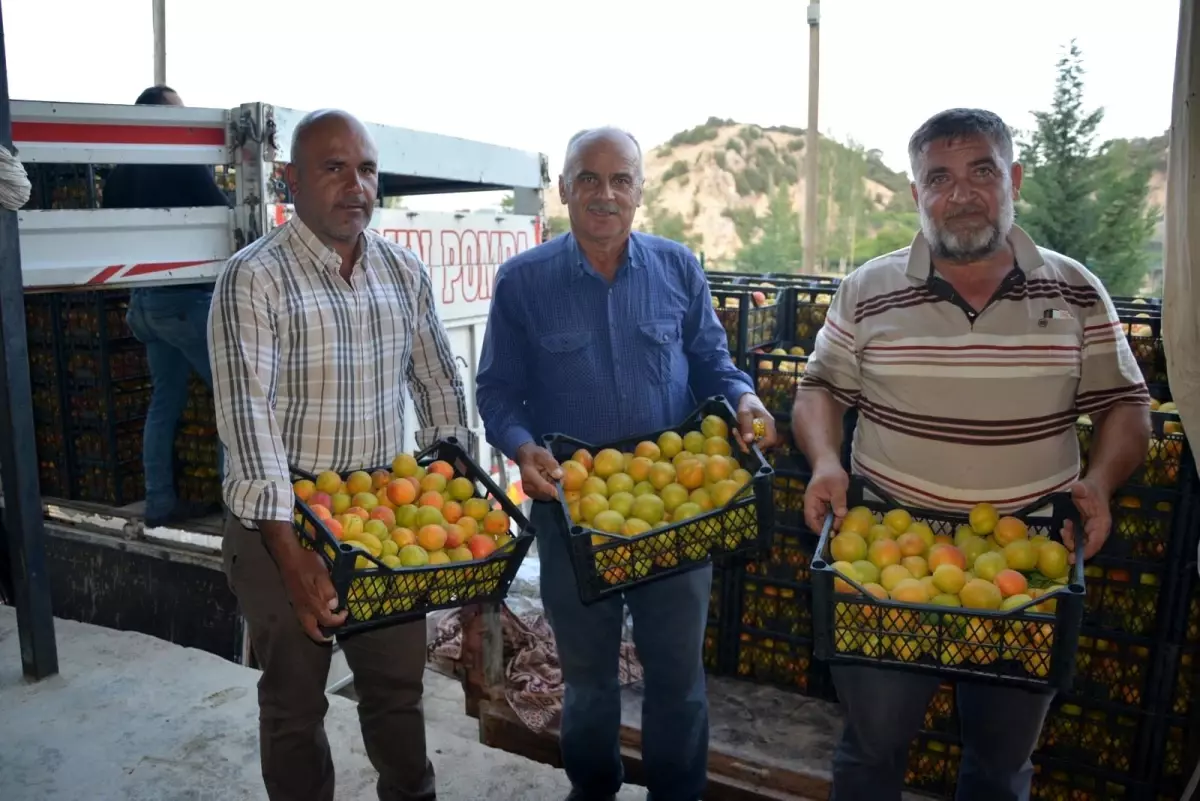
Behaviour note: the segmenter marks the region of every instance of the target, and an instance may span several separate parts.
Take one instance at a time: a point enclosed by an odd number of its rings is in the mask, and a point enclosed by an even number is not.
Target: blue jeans
[[[573,786],[588,798],[603,798],[618,792],[624,779],[619,744],[621,705],[618,672],[624,605],[629,607],[633,620],[633,640],[644,671],[645,690],[642,711],[642,756],[648,784],[648,801],[699,801],[707,784],[708,710],[702,652],[711,583],[710,566],[652,583],[628,592],[587,606],[580,601],[563,530],[549,504],[534,502],[530,520],[537,529],[541,590],[547,618],[554,633],[566,687],[559,740],[565,771]]]
[[[833,759],[833,789],[829,801],[900,801],[909,748],[924,719],[926,710],[940,682],[938,678],[895,670],[853,666],[834,666],[832,672],[845,718],[845,729]],[[961,682],[955,686],[963,746],[956,793],[956,801],[1029,801],[1033,770],[1030,760],[1053,694]]]
[[[187,404],[190,373],[194,370],[211,390],[212,382],[207,341],[207,322],[212,299],[212,290],[210,286],[133,289],[126,320],[134,336],[146,346],[152,385],[152,395],[145,423],[143,460],[146,494],[145,518],[151,520],[168,518],[175,510],[177,499],[174,481],[175,437],[178,424]]]

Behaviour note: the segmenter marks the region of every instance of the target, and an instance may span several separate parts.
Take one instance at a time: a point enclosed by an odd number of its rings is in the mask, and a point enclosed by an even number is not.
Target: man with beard
[[[617,667],[625,603],[633,616],[633,637],[645,674],[642,737],[649,801],[699,801],[706,785],[708,723],[702,650],[711,581],[711,565],[669,577],[588,606],[581,603],[569,556],[564,522],[552,503],[562,471],[550,453],[538,444],[545,433],[561,432],[590,443],[600,444],[676,426],[700,399],[723,394],[737,410],[740,434],[752,440],[755,419],[766,425],[765,448],[775,443],[775,427],[745,374],[733,365],[702,268],[690,251],[676,242],[630,230],[643,188],[642,154],[637,143],[626,131],[606,128],[581,132],[569,141],[558,191],[570,215],[571,232],[513,257],[499,269],[477,379],[478,404],[489,441],[520,464],[523,490],[535,499],[530,520],[537,530],[543,601],[554,633],[566,688],[560,735],[563,765],[573,787],[569,801],[611,801],[623,782],[619,740],[621,706]]]
[[[831,508],[838,523],[846,513],[848,477],[839,459],[843,412],[856,405],[860,414],[852,445],[851,471],[872,480],[902,504],[966,513],[977,502],[993,503],[1002,515],[1055,491],[1069,491],[1081,515],[1086,559],[1102,548],[1110,529],[1109,497],[1145,457],[1149,434],[1148,394],[1105,287],[1085,267],[1068,257],[1039,247],[1012,221],[1023,170],[1014,160],[1011,134],[1000,118],[984,110],[952,109],[933,116],[911,136],[909,151],[922,228],[908,248],[877,258],[848,275],[835,295],[793,407],[793,431],[814,469],[804,502],[807,523],[817,531]],[[833,801],[896,801],[900,799],[908,749],[939,682],[938,678],[875,668],[838,666],[832,671],[847,721],[833,764]],[[1030,798],[1031,755],[1052,695],[964,682],[957,689],[964,747],[956,796],[961,801],[1013,801]],[[1087,473],[1082,478],[1074,422],[1080,413],[1090,414],[1096,430]],[[1075,532],[1068,527],[1063,538],[1072,549]]]

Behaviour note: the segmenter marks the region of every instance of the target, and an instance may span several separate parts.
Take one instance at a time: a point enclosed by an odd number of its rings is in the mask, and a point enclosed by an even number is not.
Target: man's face
[[[996,252],[1003,244],[1011,230],[1014,219],[1014,202],[1019,193],[1022,171],[1020,164],[1008,164],[992,141],[981,134],[964,137],[938,140],[928,145],[918,161],[912,192],[919,209],[923,233],[935,255],[951,261],[968,262],[984,258]]]
[[[341,242],[355,242],[368,225],[378,195],[377,150],[365,128],[353,120],[332,116],[322,120],[309,129],[297,163],[288,164],[286,175],[298,217],[323,239]]]
[[[568,208],[573,232],[580,237],[596,241],[606,241],[628,237],[642,194],[642,175],[636,146],[628,137],[619,134],[599,135],[576,146],[570,155],[559,180],[560,199]]]

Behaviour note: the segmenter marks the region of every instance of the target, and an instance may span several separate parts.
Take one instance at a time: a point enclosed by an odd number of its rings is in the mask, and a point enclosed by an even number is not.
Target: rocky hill
[[[772,238],[771,262],[795,262],[797,267],[803,253],[800,240],[805,214],[805,131],[789,127],[764,127],[711,117],[706,123],[681,133],[645,152],[646,192],[634,226],[687,243],[714,267],[730,267],[745,246]],[[918,226],[907,175],[884,166],[878,152],[821,136],[819,154],[818,219],[820,271],[835,272],[907,244]],[[1165,205],[1166,136],[1132,140],[1133,147],[1151,152],[1155,160],[1149,201],[1161,208]],[[552,232],[565,231],[567,215],[555,189],[547,192],[546,207]]]

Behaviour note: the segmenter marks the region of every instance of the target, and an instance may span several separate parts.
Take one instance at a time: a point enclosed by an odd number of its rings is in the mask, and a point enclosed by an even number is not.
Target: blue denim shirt
[[[650,234],[632,233],[620,268],[611,284],[590,266],[571,233],[514,256],[499,268],[477,378],[477,402],[489,442],[512,458],[520,445],[549,433],[563,433],[596,445],[677,425],[702,399],[723,394],[735,407],[742,394],[754,391],[748,376],[732,364],[724,331],[712,307],[708,283],[699,263],[685,246]]]

